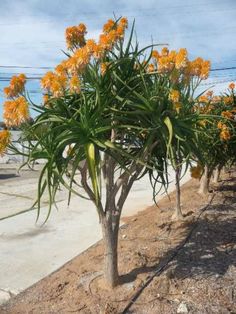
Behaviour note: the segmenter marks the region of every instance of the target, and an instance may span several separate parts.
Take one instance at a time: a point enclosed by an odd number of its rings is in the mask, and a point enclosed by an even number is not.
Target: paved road
[[[6,220],[0,221],[0,288],[20,291],[28,287],[52,272],[99,240],[101,239],[101,229],[99,225],[96,210],[91,202],[74,196],[69,207],[67,205],[67,195],[66,191],[61,191],[57,201],[58,211],[54,208],[50,218],[46,225],[35,224],[36,212],[32,211]],[[35,198],[37,186],[38,171],[23,171],[20,176],[16,176],[16,171],[12,165],[12,169],[6,169],[10,166],[0,165],[0,202],[1,206],[0,213],[1,217],[27,209],[31,206]],[[152,199],[152,191],[147,177],[135,183],[124,207],[123,216],[129,216],[153,204]],[[42,222],[47,212],[47,198],[44,198],[42,210],[41,221]],[[183,178],[182,183],[186,182],[189,178],[189,174]],[[174,183],[171,183],[169,191],[174,190]]]

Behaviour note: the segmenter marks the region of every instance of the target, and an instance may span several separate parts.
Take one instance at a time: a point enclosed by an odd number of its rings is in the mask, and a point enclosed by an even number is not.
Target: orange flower
[[[66,65],[68,72],[73,75],[77,75],[77,74],[82,72],[83,71],[90,61],[91,54],[88,50],[86,46],[85,46],[81,48],[80,48],[75,51],[74,55],[67,60]]]
[[[226,141],[230,139],[231,137],[230,131],[229,131],[228,127],[224,127],[220,133],[220,137],[222,140],[226,140]]]
[[[227,97],[223,97],[223,102],[227,105],[229,105],[233,103],[233,97],[229,96],[225,96]]]
[[[169,99],[175,103],[179,102],[180,96],[180,92],[177,90],[172,89],[170,92],[169,98],[171,98]]]
[[[229,111],[223,111],[221,114],[221,116],[228,119],[231,119],[235,116]]]
[[[165,56],[164,57],[168,56],[169,52],[169,49],[167,47],[163,47],[165,48],[162,48],[161,52],[161,56]]]
[[[105,74],[110,63],[108,62],[103,62],[104,63],[101,63],[100,67],[101,71],[101,74],[104,75]]]
[[[102,57],[104,53],[104,49],[100,46],[102,45],[98,45],[96,44],[93,49],[93,54],[94,58],[98,59]]]
[[[90,40],[87,40],[86,45],[86,47],[89,53],[94,53],[95,50],[97,45],[96,46],[96,42],[92,39],[88,39]]]
[[[78,77],[79,76],[72,76],[70,80],[70,91],[73,93],[80,93],[80,81]]]
[[[182,104],[179,102],[175,102],[174,105],[174,109],[175,109],[177,113],[179,113],[181,108],[182,108]]]
[[[177,54],[175,60],[175,65],[176,69],[181,69],[187,66],[187,60],[188,62],[187,55],[187,50],[183,48],[181,48]]]
[[[115,25],[115,21],[111,19],[110,19],[104,24],[103,28],[103,32],[105,33],[108,33],[113,29]]]
[[[7,127],[18,126],[29,119],[29,110],[27,100],[22,96],[19,97],[13,100],[5,101],[4,106],[4,111],[3,118],[4,116],[4,121]]]
[[[43,97],[43,103],[46,104],[49,100],[49,95],[48,94],[44,94]]]
[[[89,54],[87,49],[85,48],[87,47],[82,47],[84,48],[77,49],[74,55],[75,60],[76,59],[78,67],[80,68],[84,68],[90,61],[90,54]]]
[[[199,102],[203,103],[207,103],[209,101],[207,96],[205,95],[201,95],[198,99]]]
[[[203,79],[207,79],[209,75],[210,67],[210,61],[203,61],[201,67],[200,74],[200,78]]]
[[[157,60],[158,60],[160,56],[157,50],[153,50],[152,53],[152,58],[156,59]]]
[[[66,90],[67,82],[67,76],[61,71],[65,71],[63,70],[62,70],[61,66],[60,66],[56,68],[56,69],[59,74],[52,72],[47,72],[44,76],[41,81],[41,87],[45,89],[55,97],[59,97],[63,95],[65,88]]]
[[[202,168],[199,163],[198,165],[190,168],[191,177],[197,179],[199,179],[201,176],[202,170]]]
[[[20,76],[13,76],[10,82],[10,86],[5,88],[4,89],[4,93],[6,97],[11,98],[16,97],[23,93],[25,86],[26,80],[26,76],[23,74],[18,75]]]
[[[167,56],[161,56],[158,61],[158,71],[161,73],[166,73],[171,72],[174,68],[174,64],[172,60]]]
[[[149,64],[148,67],[147,72],[150,73],[155,71],[155,67],[154,64]]]
[[[56,66],[55,71],[58,75],[65,75],[67,71],[66,64],[67,64],[66,61],[62,61],[59,65]]]
[[[191,62],[189,62],[189,68],[188,70],[190,75],[195,76],[197,76],[202,79],[207,79],[209,74],[210,68],[210,61],[203,60],[203,59],[199,57],[197,58]]]
[[[0,155],[2,155],[6,152],[7,146],[8,146],[10,142],[11,136],[10,132],[7,130],[1,130],[0,133]]]
[[[124,18],[121,18],[117,26],[116,33],[117,37],[119,38],[123,38],[124,36],[125,30],[128,26],[128,21],[126,17],[122,17]]]
[[[229,89],[234,90],[235,88],[235,82],[234,84],[233,82],[229,84]]]
[[[126,17],[122,17],[119,22],[119,25],[125,28],[129,27],[128,26],[128,19]]]
[[[66,30],[65,34],[66,38],[66,41],[68,49],[73,49],[79,47],[77,46],[81,47],[85,45],[85,39],[84,37],[86,33],[86,26],[82,23],[77,26],[68,27]]]
[[[46,73],[41,80],[41,85],[43,89],[45,89],[49,90],[53,81],[55,78],[55,73],[54,73],[51,71],[50,71]]]
[[[110,50],[113,46],[117,38],[116,33],[116,31],[114,30],[112,31],[107,34],[101,34],[99,38],[99,45],[102,49],[106,50]]]
[[[220,120],[217,125],[217,128],[220,129],[226,128],[226,126],[227,125],[223,124]]]

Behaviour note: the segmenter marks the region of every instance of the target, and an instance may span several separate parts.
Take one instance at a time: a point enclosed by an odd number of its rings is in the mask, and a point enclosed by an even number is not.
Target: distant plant
[[[225,165],[234,163],[236,160],[236,106],[235,83],[230,83],[227,93],[214,97],[213,92],[209,91],[197,99],[196,108],[200,113],[205,114],[212,118],[201,121],[199,127],[201,131],[198,138],[199,142],[199,151],[203,157],[201,164],[196,167],[192,168],[193,177],[197,178],[201,178],[199,193],[204,194],[209,192],[210,179],[215,171],[215,181],[217,181],[220,171]]]

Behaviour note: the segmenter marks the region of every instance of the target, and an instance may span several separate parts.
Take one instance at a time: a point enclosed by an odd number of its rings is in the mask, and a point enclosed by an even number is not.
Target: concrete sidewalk
[[[44,201],[44,205],[41,210],[42,213],[39,224],[35,225],[36,211],[32,211],[0,222],[0,288],[20,291],[28,287],[57,269],[65,263],[101,239],[101,230],[95,208],[91,202],[74,196],[69,207],[67,205],[67,195],[66,191],[62,191],[59,196],[58,203],[58,211],[54,208],[51,215],[46,225],[40,226],[40,224],[44,219],[47,212],[46,199]],[[22,176],[16,177],[10,175],[15,170],[7,169],[1,169],[0,180],[0,199],[1,203],[0,218],[12,213],[26,209],[31,206],[34,199],[37,187],[38,171],[28,171],[22,172]],[[153,204],[152,199],[152,190],[148,178],[146,177],[135,183],[125,204],[123,212],[123,216],[129,216]],[[189,175],[185,175],[182,181],[183,184],[189,179]],[[169,192],[175,189],[173,181],[169,187]],[[173,172],[169,177],[173,177]],[[163,196],[159,194],[159,199]]]

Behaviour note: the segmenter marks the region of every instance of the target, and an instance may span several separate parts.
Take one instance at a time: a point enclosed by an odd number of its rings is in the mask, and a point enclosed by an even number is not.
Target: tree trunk
[[[112,223],[104,217],[101,222],[102,224],[103,239],[105,252],[104,253],[104,276],[106,281],[110,287],[111,288],[113,288],[118,285],[119,281],[118,266],[117,249],[118,243],[118,234],[119,226],[115,226],[114,230],[113,231],[112,224]]]
[[[221,171],[222,167],[220,166],[219,166],[215,169],[213,177],[213,181],[214,183],[218,183],[219,181]]]
[[[181,208],[181,203],[180,197],[181,193],[180,186],[180,180],[181,168],[179,167],[178,166],[175,170],[176,188],[176,206],[174,214],[172,215],[172,219],[175,220],[179,220],[183,219],[183,216]]]
[[[204,168],[204,172],[201,178],[200,183],[199,189],[198,192],[200,194],[207,194],[209,191],[210,176],[210,172],[208,166],[205,166]]]

